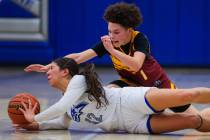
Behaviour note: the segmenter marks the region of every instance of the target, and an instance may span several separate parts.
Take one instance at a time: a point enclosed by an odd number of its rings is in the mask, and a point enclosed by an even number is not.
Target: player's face
[[[60,70],[60,69],[56,63],[52,62],[50,65],[50,68],[47,73],[47,78],[50,85],[54,87],[57,87],[57,85],[59,82],[62,76],[62,74],[61,76],[62,70]]]
[[[108,25],[108,29],[109,35],[113,45],[116,47],[119,47],[126,44],[130,42],[131,36],[131,30],[130,28],[128,29],[120,25],[120,24],[109,22]]]

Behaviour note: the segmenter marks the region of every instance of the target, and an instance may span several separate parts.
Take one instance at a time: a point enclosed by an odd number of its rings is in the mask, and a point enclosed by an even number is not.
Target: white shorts
[[[145,93],[146,95],[147,91],[151,89],[151,87],[126,87],[121,90],[121,116],[121,120],[124,125],[122,127],[127,131],[131,133],[153,133],[151,132],[150,119],[150,114],[154,114],[155,112],[155,111],[150,105],[145,98]]]

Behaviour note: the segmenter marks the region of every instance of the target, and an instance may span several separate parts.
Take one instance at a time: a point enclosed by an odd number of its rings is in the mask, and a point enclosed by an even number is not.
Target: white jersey
[[[102,105],[101,107],[97,109],[96,106],[97,106],[97,102],[96,101],[92,101],[92,103],[88,98],[88,93],[84,93],[82,97],[77,101],[75,102],[71,108],[71,109],[68,110],[67,113],[71,119],[79,123],[81,123],[85,125],[89,125],[93,127],[96,126],[108,131],[114,130],[118,127],[115,126],[118,124],[118,119],[116,114],[118,105],[120,102],[119,94],[114,92],[110,92],[110,94],[106,94],[107,100],[108,98],[109,104],[107,105]],[[107,90],[104,91],[107,93]]]
[[[88,93],[85,92],[87,87],[84,75],[75,75],[71,80],[63,97],[55,104],[50,107],[46,110],[35,116],[35,120],[39,122],[40,126],[40,129],[59,128],[66,128],[69,124],[68,117],[78,123],[88,124],[89,125],[98,127],[106,131],[122,130],[133,133],[148,133],[150,128],[148,120],[149,120],[149,114],[154,113],[154,112],[144,97],[146,92],[151,88],[147,87],[136,87],[114,88],[104,88],[107,99],[109,103],[108,105],[102,105],[98,110],[96,107],[98,102],[94,101],[90,101],[88,98]],[[46,121],[60,116],[63,116],[50,121],[52,122]],[[55,122],[59,122],[57,127],[50,124],[56,125]],[[66,118],[66,112],[69,115]]]

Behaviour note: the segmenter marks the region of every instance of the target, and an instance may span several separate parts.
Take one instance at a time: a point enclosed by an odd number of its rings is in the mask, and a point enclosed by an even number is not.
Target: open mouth
[[[51,79],[51,77],[49,76],[47,78],[49,82]]]
[[[115,44],[119,43],[119,41],[112,41],[113,44]]]
[[[118,43],[120,41],[112,41],[112,43]]]

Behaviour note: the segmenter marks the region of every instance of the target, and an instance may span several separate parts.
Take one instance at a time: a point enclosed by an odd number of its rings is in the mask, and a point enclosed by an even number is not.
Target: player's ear
[[[133,31],[133,28],[128,28],[128,31],[131,32]]]
[[[68,69],[66,68],[67,69],[63,69],[62,72],[63,76],[71,76]]]

